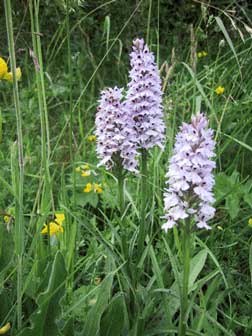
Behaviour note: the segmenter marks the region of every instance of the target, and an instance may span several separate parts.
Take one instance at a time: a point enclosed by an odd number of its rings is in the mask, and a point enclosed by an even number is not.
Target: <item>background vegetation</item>
[[[251,60],[252,8],[249,1],[187,1],[157,0],[123,1],[31,0],[27,1],[12,1],[12,9],[16,62],[22,68],[22,78],[19,84],[19,94],[22,129],[24,162],[23,207],[20,207],[20,170],[18,156],[17,130],[12,83],[0,80],[0,303],[0,326],[11,323],[10,335],[161,335],[176,334],[179,305],[177,284],[182,260],[180,238],[177,229],[166,234],[161,231],[163,209],[162,200],[165,173],[177,130],[182,121],[189,121],[192,113],[201,110],[207,114],[217,142],[217,161],[215,194],[217,213],[211,224],[213,230],[196,232],[190,282],[190,335],[252,335],[252,256],[251,233],[252,181],[251,177],[252,125],[252,64]],[[95,144],[89,137],[94,131],[94,121],[100,90],[108,86],[126,86],[128,80],[129,56],[134,37],[144,37],[155,54],[162,78],[164,95],[163,103],[167,128],[167,140],[164,153],[157,150],[151,151],[149,160],[147,220],[149,231],[143,254],[139,255],[136,246],[139,223],[139,176],[127,176],[125,190],[127,207],[123,215],[118,208],[116,179],[112,173],[97,167]],[[0,2],[0,57],[9,60],[8,40],[4,3]],[[41,233],[44,224],[53,220],[55,213],[65,213],[64,231],[49,238]],[[102,192],[83,192],[88,183],[101,185]],[[89,163],[91,176],[82,176],[78,168]],[[224,93],[218,95],[214,90],[219,86],[225,87]],[[203,57],[198,53],[203,51],[208,54]]]

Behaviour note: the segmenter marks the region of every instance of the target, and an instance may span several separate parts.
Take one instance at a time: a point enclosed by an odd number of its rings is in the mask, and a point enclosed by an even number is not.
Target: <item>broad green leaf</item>
[[[205,264],[206,258],[208,253],[207,252],[205,248],[204,250],[200,251],[197,255],[192,258],[191,263],[189,281],[189,294],[194,288],[194,284],[199,274],[202,270]],[[176,279],[172,285],[170,289],[170,295],[171,293],[169,304],[172,317],[175,314],[179,307],[180,303],[180,292],[179,285],[178,285],[182,278],[182,274],[180,273],[176,275]]]
[[[95,336],[99,335],[100,329],[100,323],[102,315],[106,309],[110,298],[112,285],[113,281],[113,274],[110,274],[106,276],[106,277],[102,282],[95,293],[95,296],[93,300],[93,305],[89,312],[88,313],[85,319],[86,320],[84,328],[82,334],[82,336]]]
[[[227,211],[232,219],[235,219],[239,213],[240,209],[240,199],[239,195],[232,193],[226,197],[226,207]]]
[[[228,176],[224,173],[219,173],[218,175],[217,173],[215,180],[216,184],[215,185],[215,193],[217,201],[218,201],[228,194],[232,189],[232,181],[231,181],[229,176]]]
[[[195,282],[199,274],[202,270],[205,264],[207,256],[207,252],[206,250],[202,250],[192,259],[191,263],[189,281],[189,291],[192,289]]]
[[[252,194],[245,194],[243,197],[244,201],[252,208]]]
[[[66,278],[67,273],[65,268],[64,259],[59,250],[55,256],[49,280],[48,286],[45,292],[39,295],[36,302],[38,306],[37,310],[32,314],[31,319],[31,328],[26,328],[18,335],[27,336],[37,336],[60,335],[59,331],[55,321],[60,311],[60,307],[59,303],[64,294],[65,289],[64,282]]]
[[[118,294],[120,295],[115,296],[110,303],[101,321],[101,328],[100,335],[107,336],[120,336],[122,332],[124,325],[124,298],[122,294]]]

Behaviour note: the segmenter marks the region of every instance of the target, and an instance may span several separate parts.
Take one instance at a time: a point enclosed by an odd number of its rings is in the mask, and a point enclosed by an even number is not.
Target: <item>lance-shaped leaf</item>
[[[38,336],[59,335],[60,333],[56,324],[55,321],[60,311],[60,306],[59,304],[60,300],[63,296],[65,289],[64,281],[66,277],[67,273],[65,267],[64,259],[61,253],[58,251],[54,259],[50,276],[48,286],[45,292],[39,295],[36,302],[38,306],[37,310],[32,314],[31,319],[31,328],[25,328],[20,335],[23,336]]]

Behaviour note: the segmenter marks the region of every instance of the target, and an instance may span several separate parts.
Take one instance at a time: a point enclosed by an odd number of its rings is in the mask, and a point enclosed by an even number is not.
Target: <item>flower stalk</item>
[[[179,333],[178,335],[181,336],[185,336],[186,334],[188,315],[187,311],[188,309],[188,295],[189,287],[188,289],[189,282],[190,268],[191,252],[190,254],[191,240],[191,236],[190,221],[186,220],[184,223],[182,234],[183,235],[182,239],[183,259],[183,272],[182,293],[180,307]]]
[[[13,77],[13,94],[15,107],[17,128],[18,152],[18,160],[19,168],[15,172],[15,192],[16,196],[15,209],[16,214],[15,216],[16,220],[15,231],[15,238],[17,261],[17,325],[20,330],[22,326],[22,277],[23,261],[24,239],[24,227],[23,204],[24,169],[23,141],[22,128],[22,115],[20,107],[18,84],[17,80],[16,65],[13,31],[12,15],[11,0],[4,0],[7,31],[8,42],[10,57],[11,69]]]
[[[130,54],[130,62],[131,68],[129,74],[130,80],[128,84],[128,88],[126,98],[126,107],[133,119],[133,129],[135,133],[135,140],[141,152],[141,196],[140,223],[138,239],[138,261],[141,258],[144,247],[144,242],[148,231],[146,225],[146,218],[147,190],[147,151],[158,145],[162,151],[165,137],[165,127],[163,115],[162,98],[161,81],[157,65],[156,64],[154,55],[149,49],[148,45],[141,39],[136,38],[133,42],[132,51]],[[149,9],[151,13],[151,1]]]
[[[148,194],[147,187],[147,176],[148,170],[147,166],[148,154],[146,149],[142,149],[141,152],[141,202],[140,223],[138,241],[138,255],[140,260],[144,247],[144,243],[146,235],[147,230],[146,227],[146,212],[147,192]]]
[[[118,188],[118,201],[120,212],[121,218],[123,217],[125,208],[125,204],[124,189],[124,176],[122,166],[121,167],[119,166],[117,170]]]
[[[127,247],[127,238],[125,230],[125,218],[124,214],[125,208],[125,196],[124,191],[125,173],[122,164],[121,160],[118,155],[116,160],[115,167],[115,174],[117,178],[118,188],[118,205],[120,214],[121,234],[121,245],[122,251],[125,259],[126,261],[128,256]]]

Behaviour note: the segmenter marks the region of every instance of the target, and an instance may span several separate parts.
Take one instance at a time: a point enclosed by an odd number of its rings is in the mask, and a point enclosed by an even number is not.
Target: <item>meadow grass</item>
[[[230,10],[232,4],[218,9],[210,16],[211,7],[204,6],[196,25],[188,25],[191,29],[182,47],[176,42],[180,35],[175,35],[169,46],[163,43],[165,33],[162,29],[162,1],[140,1],[130,7],[130,13],[119,25],[115,13],[120,9],[117,1],[98,2],[82,11],[75,1],[50,2],[47,9],[39,0],[32,0],[18,12],[15,2],[5,0],[2,20],[6,42],[0,51],[13,74],[13,82],[0,81],[0,216],[0,261],[1,287],[0,328],[6,326],[6,334],[31,336],[48,335],[118,336],[123,335],[183,335],[179,322],[181,309],[188,322],[186,335],[251,335],[252,258],[251,223],[252,191],[251,166],[252,162],[251,117],[252,88],[251,71],[251,23],[246,15],[237,18]],[[155,54],[160,70],[164,94],[163,101],[166,125],[165,151],[155,148],[142,156],[140,175],[114,173],[97,166],[96,145],[89,136],[94,134],[94,121],[100,90],[108,86],[127,86],[129,62],[128,55],[132,41],[138,33],[144,37]],[[190,239],[193,250],[187,285],[182,280],[184,259],[184,244],[188,243],[176,226],[166,234],[162,230],[164,177],[179,126],[198,111],[203,111],[208,117],[215,134],[216,145],[215,196],[216,215],[211,222],[212,231],[196,230]],[[56,214],[64,214],[63,231],[50,236]],[[54,25],[50,36],[44,34],[50,10],[49,23],[56,17],[60,25]],[[96,18],[103,9],[102,24],[96,34],[97,23]],[[15,68],[22,67],[22,80],[17,81]],[[219,96],[214,90],[221,85],[226,90]],[[196,54],[205,49],[209,54],[201,58]],[[41,234],[44,224],[48,224],[48,235]],[[84,171],[90,171],[90,176],[81,176]],[[91,192],[83,192],[90,185]],[[95,193],[97,185],[102,189]]]

